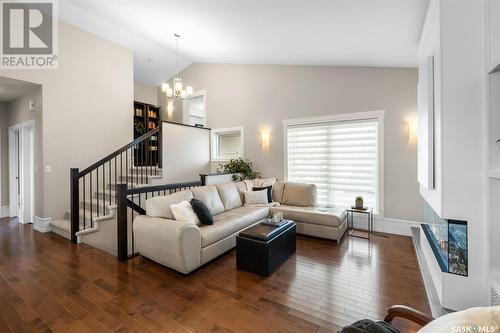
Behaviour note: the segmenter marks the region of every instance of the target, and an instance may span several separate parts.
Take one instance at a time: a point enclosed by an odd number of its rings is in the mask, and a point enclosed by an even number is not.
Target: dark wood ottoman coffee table
[[[251,272],[263,276],[269,276],[296,251],[296,224],[292,221],[286,219],[286,223],[279,227],[257,224],[239,233],[236,239],[237,268]]]

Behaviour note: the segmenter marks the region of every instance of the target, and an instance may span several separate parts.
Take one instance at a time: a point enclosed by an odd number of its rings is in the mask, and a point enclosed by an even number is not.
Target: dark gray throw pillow
[[[367,319],[363,319],[358,321],[351,325],[344,327],[339,333],[401,333],[396,328],[385,322],[381,321],[375,322],[371,320]]]
[[[208,208],[202,201],[195,199],[191,199],[190,203],[193,209],[193,210],[202,224],[207,225],[213,225],[214,221],[213,217]]]
[[[253,191],[256,191],[267,190],[268,203],[271,203],[272,201],[272,186],[268,186],[266,187],[253,187]]]

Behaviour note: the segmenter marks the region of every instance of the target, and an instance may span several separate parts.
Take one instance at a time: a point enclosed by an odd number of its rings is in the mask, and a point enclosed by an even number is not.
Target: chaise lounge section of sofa
[[[151,198],[146,201],[146,215],[137,216],[134,220],[133,229],[136,249],[141,255],[184,274],[189,273],[235,247],[237,233],[258,223],[272,212],[281,211],[285,218],[295,221],[297,225],[297,233],[339,241],[346,229],[347,224],[344,210],[321,211],[316,208],[316,187],[312,184],[275,182],[272,189],[273,201],[278,202],[275,207],[263,206],[245,206],[242,193],[246,191],[253,191],[254,181],[245,181],[205,186],[182,191],[170,195]],[[198,199],[205,203],[214,218],[214,225],[198,225],[182,221],[175,221],[170,205],[193,199]]]

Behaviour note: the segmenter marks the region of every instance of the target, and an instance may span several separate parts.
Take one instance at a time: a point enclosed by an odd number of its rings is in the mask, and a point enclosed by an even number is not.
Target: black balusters
[[[153,172],[152,168],[156,163],[152,157],[151,150],[151,137],[156,135],[156,140],[158,140],[160,128],[156,128],[138,138],[87,168],[81,171],[77,169],[71,169],[70,174],[70,185],[71,195],[70,199],[71,235],[71,241],[76,243],[77,239],[76,234],[79,230],[94,226],[94,217],[106,216],[107,212],[107,207],[112,205],[117,202],[117,197],[113,195],[113,189],[117,192],[118,187],[124,182],[128,189],[134,188],[138,185],[145,185]],[[119,155],[120,161],[118,166],[118,157]],[[123,155],[125,152],[125,162]],[[83,223],[80,222],[83,217]],[[105,198],[109,195],[108,199]]]

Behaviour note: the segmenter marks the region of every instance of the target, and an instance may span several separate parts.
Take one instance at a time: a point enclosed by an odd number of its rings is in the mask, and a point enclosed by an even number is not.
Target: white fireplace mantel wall
[[[491,305],[500,305],[498,295],[500,295],[500,149],[500,145],[496,143],[500,136],[500,0],[491,0],[486,3],[485,27],[487,36],[486,41],[486,53],[487,53],[485,70],[486,74],[486,97],[487,109],[485,126],[486,130],[486,176],[487,180],[486,195],[487,208],[486,206],[487,218],[490,224],[490,237],[488,238],[490,250],[490,267]]]
[[[419,50],[419,63],[423,64],[431,55],[434,59],[434,189],[420,185],[420,193],[439,216],[449,219],[466,220],[468,225],[469,276],[465,277],[446,273],[433,275],[434,284],[444,308],[459,310],[474,306],[483,306],[488,304],[488,268],[487,229],[488,225],[485,210],[485,136],[485,102],[485,23],[485,1],[459,1],[431,0],[423,30]],[[426,256],[427,266],[434,266],[434,256]]]

